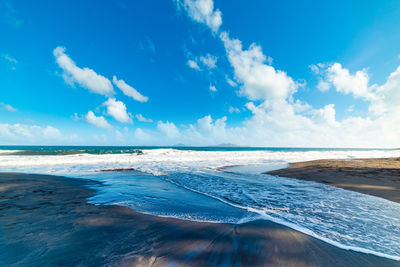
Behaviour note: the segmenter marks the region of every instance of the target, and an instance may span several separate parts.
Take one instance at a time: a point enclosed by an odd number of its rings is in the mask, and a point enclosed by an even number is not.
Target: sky
[[[203,146],[225,144],[276,147],[373,147],[400,148],[400,1],[277,1],[201,0],[95,1],[19,1],[0,0],[0,145],[184,145]]]

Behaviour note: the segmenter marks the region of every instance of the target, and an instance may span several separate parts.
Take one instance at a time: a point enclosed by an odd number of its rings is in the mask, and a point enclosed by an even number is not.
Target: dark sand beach
[[[93,181],[42,175],[0,173],[0,262],[2,266],[77,266],[207,266],[393,266],[400,266],[400,262],[371,255],[341,249],[301,233],[271,222],[261,220],[239,225],[203,223],[140,214],[125,207],[94,205],[87,203],[86,199],[96,193],[84,187]]]
[[[268,172],[267,174],[318,182],[345,189],[359,192],[365,194],[376,196],[400,203],[400,158],[383,158],[379,159],[366,159],[344,160],[322,160],[294,163],[288,168]]]

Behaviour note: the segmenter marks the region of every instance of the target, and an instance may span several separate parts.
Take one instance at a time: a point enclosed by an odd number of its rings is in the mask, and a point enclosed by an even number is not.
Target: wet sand
[[[383,198],[400,203],[400,158],[383,158],[379,159],[366,159],[344,160],[322,160],[294,163],[289,167],[284,169],[267,172],[267,174],[318,182],[350,190]]]
[[[91,205],[85,200],[96,192],[83,187],[95,182],[86,180],[42,175],[0,173],[0,266],[52,266],[56,265],[77,266],[207,266],[369,266],[400,266],[399,262],[371,255],[340,249],[316,239],[283,226],[263,220],[237,225],[193,222],[141,214],[120,206]]]

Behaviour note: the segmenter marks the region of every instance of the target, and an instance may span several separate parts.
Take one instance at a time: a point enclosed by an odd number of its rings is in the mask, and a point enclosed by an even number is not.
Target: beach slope
[[[5,266],[48,266],[59,265],[74,266],[78,265],[85,266],[174,266],[307,266],[400,266],[399,262],[388,259],[338,248],[306,235],[274,223],[261,220],[238,225],[193,222],[141,214],[124,207],[96,205],[89,204],[86,199],[94,194],[94,191],[86,188],[92,181],[52,176],[3,173],[0,176],[0,265]]]

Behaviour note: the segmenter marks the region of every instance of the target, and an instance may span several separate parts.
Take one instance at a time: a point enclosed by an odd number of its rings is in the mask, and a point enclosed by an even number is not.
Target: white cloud
[[[354,73],[356,74],[351,74],[349,70],[345,68],[344,69],[340,63],[335,63],[331,64],[318,64],[319,69],[317,73],[322,76],[320,83],[324,83],[335,88],[337,92],[345,94],[350,94],[355,98],[360,98],[370,103],[369,108],[370,114],[374,116],[381,116],[386,113],[391,112],[393,115],[400,111],[400,67],[390,74],[385,83],[381,85],[374,84],[370,85],[369,82],[369,76],[365,70],[359,70]]]
[[[91,69],[86,67],[82,68],[78,67],[75,63],[69,56],[65,54],[65,47],[58,47],[53,50],[53,54],[56,58],[56,62],[63,71],[63,77],[67,84],[73,85],[76,83],[94,93],[100,94],[106,96],[110,96],[114,94],[114,90],[110,80],[101,75],[97,74],[96,72]]]
[[[47,127],[42,128],[42,131],[44,139],[48,139],[59,138],[61,137],[61,132],[56,128],[51,126],[47,126]]]
[[[103,116],[98,116],[98,117],[91,111],[89,111],[85,116],[86,121],[95,126],[101,128],[108,129],[112,128],[112,127]]]
[[[201,71],[201,69],[196,61],[192,60],[188,60],[187,63],[187,65],[191,68],[196,70]]]
[[[320,91],[325,92],[329,90],[331,86],[330,87],[330,83],[327,82],[321,79],[322,80],[319,80],[317,87]]]
[[[142,143],[148,143],[154,145],[154,143],[151,143],[152,139],[152,135],[147,133],[142,129],[137,127],[134,133],[134,138]]]
[[[117,101],[116,99],[112,98],[111,98],[102,104],[107,107],[107,114],[111,116],[116,120],[122,123],[132,123],[131,115],[127,113],[126,105],[121,101]]]
[[[82,116],[80,116],[76,113],[74,113],[73,118],[75,121],[78,121],[82,119]]]
[[[173,122],[166,121],[165,123],[161,121],[160,120],[157,124],[157,129],[162,133],[168,138],[173,139],[173,138],[177,138],[179,135],[180,134],[178,129]]]
[[[242,84],[240,90],[240,94],[247,97],[251,100],[265,100],[272,101],[280,99],[286,99],[296,92],[298,85],[284,72],[279,70],[275,70],[275,68],[264,63],[266,61],[266,57],[263,53],[261,47],[254,44],[250,45],[249,50],[243,50],[241,41],[237,39],[231,39],[226,32],[222,32],[220,37],[224,44],[229,61],[234,69],[235,79]]]
[[[7,61],[12,63],[17,64],[18,62],[16,59],[9,55],[5,54],[1,56],[4,58],[3,59],[7,60]]]
[[[114,85],[118,87],[125,95],[130,97],[140,102],[146,102],[148,101],[148,97],[144,96],[141,94],[135,89],[127,84],[126,84],[124,80],[118,80],[116,76],[113,76],[113,81]]]
[[[216,120],[214,123],[211,115],[208,115],[204,117],[197,120],[197,125],[200,130],[206,132],[210,132],[214,131],[218,132],[222,130],[226,127],[226,122],[227,118],[225,116],[221,118]]]
[[[232,143],[240,145],[269,146],[347,147],[400,147],[400,142],[400,67],[390,74],[386,82],[380,86],[376,86],[375,97],[370,100],[370,108],[376,105],[375,109],[381,111],[373,117],[360,117],[350,116],[340,121],[336,119],[335,104],[330,104],[318,109],[314,109],[309,105],[298,100],[293,102],[280,99],[268,103],[264,102],[258,105],[252,102],[247,103],[246,107],[252,112],[252,116],[242,122],[241,126],[233,127],[227,127],[225,117],[215,121],[209,116],[198,119],[196,124],[190,125],[186,131],[182,130],[180,135],[176,137],[174,141],[192,145],[204,145],[224,143]]]
[[[343,68],[340,63],[335,63],[327,69],[327,75],[328,81],[332,83],[335,87],[337,91],[347,94],[353,94],[355,98],[362,97],[368,98],[370,93],[370,89],[368,86],[369,79],[368,75],[365,70],[358,71],[353,75],[351,75],[348,69]]]
[[[371,147],[400,147],[400,67],[391,74],[383,85],[369,85],[369,76],[365,69],[352,73],[339,63],[328,64],[320,63],[310,66],[311,71],[319,77],[317,88],[322,91],[326,91],[333,87],[338,93],[351,95],[369,102],[369,113],[364,117],[350,116],[339,121],[336,117],[336,112],[334,103],[326,105],[320,108],[314,108],[308,104],[298,99],[294,99],[294,93],[301,87],[305,86],[305,82],[295,81],[283,71],[275,69],[272,65],[272,59],[264,54],[260,46],[253,44],[247,49],[243,49],[241,40],[231,38],[225,31],[219,35],[224,44],[228,59],[234,70],[234,81],[226,77],[228,83],[233,87],[240,85],[240,95],[258,103],[249,102],[245,105],[253,114],[238,127],[226,127],[226,119],[222,118],[213,122],[212,116],[206,116],[198,120],[196,124],[182,127],[179,136],[175,138],[175,142],[196,145],[203,145],[223,143],[233,143],[241,145],[268,146]],[[186,10],[195,21],[207,24],[204,19],[194,18],[193,9],[186,6]],[[213,11],[213,4],[211,0],[207,4]],[[196,57],[196,62],[200,70],[202,66]]]
[[[142,116],[144,115],[140,114],[136,114],[136,116],[135,116],[139,121],[144,122],[152,122],[154,121],[150,118],[146,118]]]
[[[217,89],[214,85],[210,85],[209,88],[210,91],[215,92],[217,91]]]
[[[42,144],[52,144],[55,142],[66,139],[57,128],[50,126],[43,126],[20,124],[0,124],[0,138],[3,144],[17,144],[19,145],[37,143]]]
[[[189,59],[187,62],[187,65],[191,68],[200,71],[204,71],[202,70],[207,69],[211,71],[212,69],[216,68],[217,57],[210,54],[205,54],[207,55],[197,57],[193,59]]]
[[[398,121],[391,123],[396,123],[400,124],[400,65],[395,71],[390,74],[388,78],[384,84],[380,86],[374,85],[375,90],[374,95],[371,101],[371,104],[369,109],[371,113],[375,115],[379,115],[398,116]]]
[[[218,9],[214,11],[214,5],[213,0],[176,0],[178,6],[183,6],[185,10],[186,10],[188,14],[194,21],[205,24],[215,33],[217,32],[222,23],[222,17],[221,13]]]
[[[211,69],[216,68],[217,57],[210,54],[206,54],[205,56],[200,56],[198,60],[204,64],[207,68]]]
[[[336,112],[334,106],[334,104],[329,104],[320,109],[314,110],[312,110],[313,118],[314,122],[319,123],[325,124],[325,123],[331,126],[339,126],[339,123],[336,121],[335,116]]]
[[[319,74],[319,67],[317,65],[313,64],[312,63],[309,67],[314,74]]]
[[[229,85],[233,87],[236,87],[237,85],[237,83],[236,83],[231,79],[228,77],[226,77],[226,80]]]
[[[273,63],[273,58],[269,56],[267,56],[266,59],[267,64],[272,65]]]
[[[1,57],[5,60],[11,63],[16,64],[19,62],[14,58],[11,56],[7,54],[2,54]]]
[[[235,113],[240,113],[240,112],[239,108],[235,108],[231,106],[229,108],[229,113],[232,113],[230,114]]]
[[[17,66],[18,62],[15,58],[8,54],[1,54],[0,57],[1,58],[6,61],[12,70],[15,70],[16,68],[16,64]]]
[[[8,104],[2,103],[0,101],[0,106],[6,110],[12,112],[16,112],[17,110],[17,109]]]
[[[291,104],[295,112],[300,113],[311,110],[312,108],[312,106],[306,103],[304,103],[298,99],[293,103]]]
[[[355,72],[355,74],[351,74],[349,70],[345,68],[344,69],[340,63],[335,63],[331,64],[324,64],[312,65],[313,72],[317,74],[322,76],[317,87],[320,91],[327,91],[332,86],[337,90],[335,91],[345,94],[352,94],[356,98],[362,98],[366,100],[369,100],[374,97],[373,95],[374,87],[369,85],[369,77],[366,70],[360,70]]]

